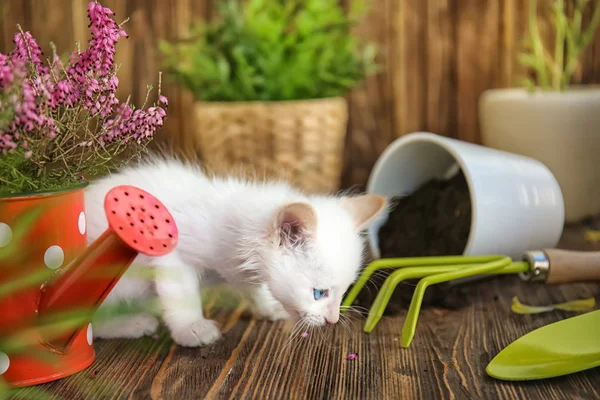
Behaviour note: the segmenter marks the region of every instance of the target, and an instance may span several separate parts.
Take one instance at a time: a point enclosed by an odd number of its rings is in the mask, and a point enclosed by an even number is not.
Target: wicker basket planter
[[[295,101],[266,102],[196,102],[195,109],[199,151],[205,166],[209,169],[220,171],[250,170],[253,174],[273,178],[285,178],[309,193],[319,193],[332,192],[338,190],[343,162],[343,152],[348,120],[348,108],[346,100],[342,97]]]

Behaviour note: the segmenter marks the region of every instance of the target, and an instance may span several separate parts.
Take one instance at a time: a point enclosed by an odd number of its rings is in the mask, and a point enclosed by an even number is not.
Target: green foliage
[[[13,119],[15,114],[15,112],[14,107],[7,106],[3,106],[1,107],[0,108],[0,131],[3,131]],[[0,93],[0,104],[4,105],[5,104],[6,104],[4,96],[3,97]]]
[[[528,35],[525,40],[526,51],[519,55],[519,62],[524,66],[532,70],[536,79],[523,79],[522,83],[529,91],[538,88],[545,90],[563,91],[567,88],[578,65],[581,57],[593,38],[600,21],[600,0],[576,0],[573,15],[569,18],[566,11],[565,0],[555,0],[552,4],[552,22],[555,32],[554,55],[544,48],[537,23],[537,0],[529,0]],[[590,20],[586,27],[582,26],[584,12],[589,10],[592,12]]]
[[[42,192],[60,190],[78,185],[82,183],[80,180],[72,176],[61,176],[62,170],[56,169],[56,172],[42,173],[25,156],[26,151],[23,149],[18,149],[0,157],[0,196],[9,196],[15,193],[25,193]]]
[[[198,100],[211,101],[269,101],[311,99],[340,96],[354,87],[377,68],[374,61],[376,50],[373,44],[362,45],[358,37],[351,32],[352,27],[366,10],[365,5],[359,0],[354,1],[349,11],[345,11],[338,0],[247,0],[242,6],[236,0],[227,0],[220,3],[221,20],[211,23],[197,22],[192,28],[192,36],[171,42],[161,41],[159,46],[164,58],[164,63],[171,78],[192,92]]]

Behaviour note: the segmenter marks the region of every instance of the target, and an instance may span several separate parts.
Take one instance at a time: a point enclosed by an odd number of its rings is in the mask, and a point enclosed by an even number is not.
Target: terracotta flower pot
[[[343,152],[348,120],[348,108],[346,100],[342,97],[310,100],[262,102],[196,102],[195,109],[197,140],[203,163],[212,170],[232,172],[238,169],[247,170],[258,175],[287,179],[310,193],[335,192],[339,187],[343,163]]]
[[[600,169],[597,164],[600,153],[600,86],[589,86],[574,86],[563,92],[536,92],[531,94],[521,89],[499,89],[486,91],[481,97],[479,106],[482,140],[484,145],[501,150],[524,155],[540,161],[547,166],[559,182],[565,203],[565,222],[573,222],[600,212]],[[533,197],[526,201],[536,202]]]
[[[86,216],[84,210],[84,185],[67,191],[0,198],[0,285],[20,278],[55,270],[71,261],[84,252],[87,246],[86,227]],[[0,352],[0,376],[12,386],[27,386],[46,382],[70,375],[87,367],[93,362],[95,355],[92,343],[92,327],[90,323],[87,328],[78,333],[74,339],[69,353],[46,363],[40,361],[39,354],[7,354]],[[0,294],[0,335],[5,336],[35,325],[40,294],[40,286],[33,284],[6,295]],[[29,348],[44,353],[48,350],[33,336]]]

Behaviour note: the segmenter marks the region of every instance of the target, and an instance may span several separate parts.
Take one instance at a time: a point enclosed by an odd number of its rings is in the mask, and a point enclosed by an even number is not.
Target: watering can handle
[[[543,251],[546,255],[549,265],[546,283],[552,284],[557,283],[565,283],[587,281],[600,281],[600,252],[594,252],[576,251],[557,249],[544,249]]]

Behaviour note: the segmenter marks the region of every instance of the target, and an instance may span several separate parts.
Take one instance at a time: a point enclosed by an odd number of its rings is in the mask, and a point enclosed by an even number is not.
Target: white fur
[[[200,289],[212,275],[228,283],[243,286],[252,296],[256,316],[268,319],[304,318],[310,324],[319,325],[338,320],[340,304],[344,293],[356,277],[362,262],[364,246],[362,238],[350,214],[340,203],[342,197],[328,196],[308,196],[282,182],[258,183],[236,178],[207,178],[199,168],[174,160],[153,160],[124,170],[95,182],[85,191],[89,242],[95,240],[107,227],[103,204],[106,193],[115,186],[125,184],[135,186],[147,191],[159,199],[172,214],[179,229],[179,242],[174,252],[162,257],[140,255],[110,293],[104,304],[149,297],[157,293],[162,309],[162,319],[168,327],[175,342],[184,346],[197,346],[212,343],[222,335],[215,323],[203,317]],[[282,207],[293,202],[304,202],[311,205],[317,218],[316,230],[304,247],[283,246],[271,235]],[[96,337],[139,337],[153,332],[158,324],[155,318],[147,314],[141,314],[127,321],[116,321],[93,327]],[[154,282],[134,277],[135,269],[153,267],[156,273]],[[330,290],[329,297],[318,300],[314,299],[313,288]]]

